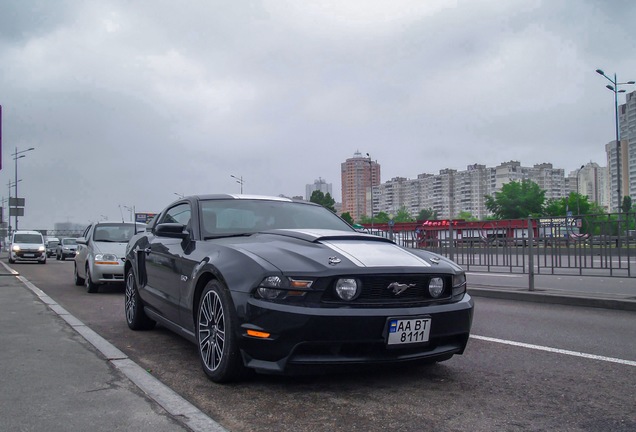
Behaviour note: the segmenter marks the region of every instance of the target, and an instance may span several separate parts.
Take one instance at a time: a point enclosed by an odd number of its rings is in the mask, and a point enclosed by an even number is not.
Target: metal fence
[[[593,215],[501,221],[486,221],[460,224],[454,221],[446,225],[427,227],[411,224],[395,224],[387,227],[379,226],[372,233],[391,238],[402,246],[427,249],[448,257],[469,271],[520,273],[617,277],[636,277],[636,213],[618,214]]]

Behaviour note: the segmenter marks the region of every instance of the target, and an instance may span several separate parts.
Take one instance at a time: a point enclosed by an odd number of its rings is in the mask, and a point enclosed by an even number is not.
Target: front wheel
[[[89,266],[87,264],[86,269],[85,285],[87,293],[97,293],[99,289],[99,285],[93,282],[92,279],[90,272]]]
[[[242,362],[238,346],[238,337],[236,331],[238,324],[235,311],[229,293],[223,284],[216,280],[211,280],[205,287],[201,295],[197,311],[197,336],[199,357],[204,371],[211,380],[218,383],[229,382],[238,378],[246,371]]]
[[[77,264],[75,264],[74,267],[74,282],[76,286],[82,286],[85,282],[85,280],[83,278],[79,277],[78,273]]]
[[[133,270],[129,269],[126,278],[125,301],[125,314],[127,323],[130,329],[135,330],[148,330],[154,328],[156,322],[148,317],[145,313],[143,303],[139,294]]]

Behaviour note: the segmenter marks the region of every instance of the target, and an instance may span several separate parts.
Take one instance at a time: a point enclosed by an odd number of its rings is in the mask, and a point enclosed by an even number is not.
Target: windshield
[[[75,245],[77,244],[76,239],[72,238],[67,238],[69,239],[63,239],[62,242],[63,245]]]
[[[107,224],[98,224],[95,228],[93,235],[93,240],[101,242],[127,242],[135,235],[135,225],[131,223],[111,223]],[[144,231],[145,224],[143,227],[138,224],[136,228],[136,233]]]
[[[252,233],[274,229],[324,229],[344,231],[354,231],[349,225],[333,213],[322,206],[294,202],[282,201],[231,199],[229,200],[209,200],[201,202],[201,212],[203,237],[211,237],[232,234]]]
[[[14,243],[28,243],[32,244],[39,243],[43,243],[43,237],[39,234],[15,234],[14,239]]]

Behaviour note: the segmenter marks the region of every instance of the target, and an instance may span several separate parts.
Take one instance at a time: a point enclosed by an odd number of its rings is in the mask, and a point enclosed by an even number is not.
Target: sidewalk
[[[71,315],[31,283],[12,272],[4,265],[0,265],[0,363],[2,367],[0,373],[0,431],[30,430],[63,431],[150,431],[157,432],[188,431],[225,431],[222,427],[129,359],[123,353]]]
[[[514,284],[510,274],[499,274],[503,281],[496,284],[487,284],[479,281],[478,275],[484,276],[484,273],[478,273],[468,272],[468,293],[474,297],[482,297],[576,306],[602,308],[631,311],[636,311],[636,278],[618,278],[582,277],[587,281],[592,281],[593,289],[580,282],[581,278],[569,276],[562,277],[546,275],[536,276],[535,280],[540,281],[535,284],[535,291],[530,291],[527,285],[528,275],[519,275],[519,280]],[[612,290],[602,289],[604,284],[613,284],[621,286],[622,290]],[[564,283],[567,278],[568,284]]]

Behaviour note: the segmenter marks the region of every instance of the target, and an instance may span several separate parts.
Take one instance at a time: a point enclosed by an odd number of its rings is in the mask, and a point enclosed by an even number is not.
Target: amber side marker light
[[[270,337],[270,333],[253,330],[249,330],[248,328],[247,333],[247,335],[250,336],[260,338],[268,338]]]

